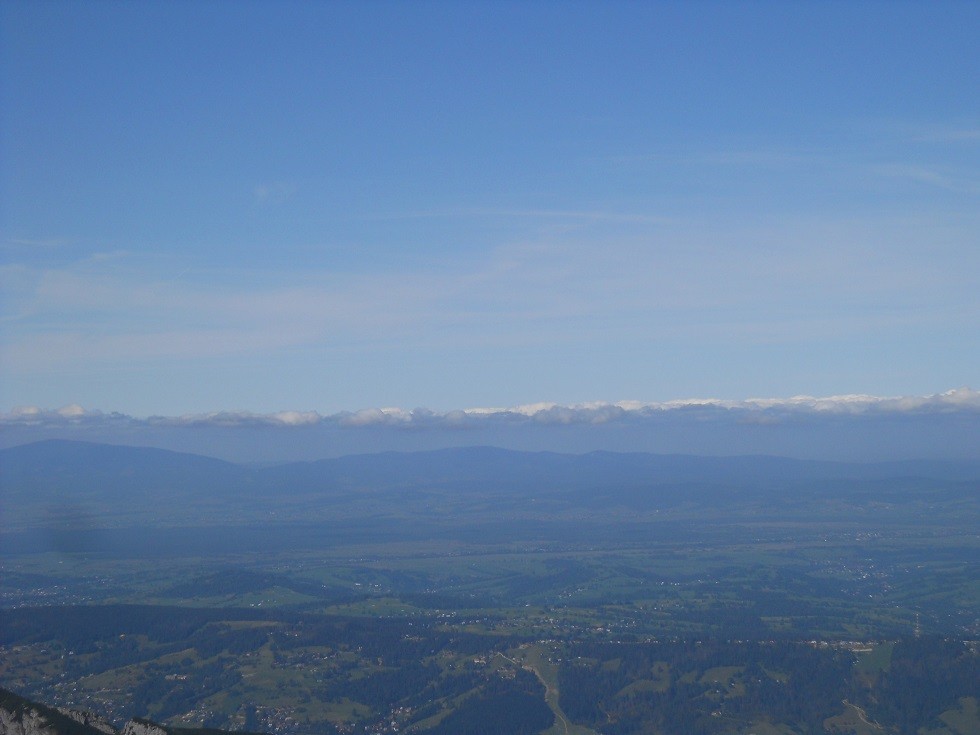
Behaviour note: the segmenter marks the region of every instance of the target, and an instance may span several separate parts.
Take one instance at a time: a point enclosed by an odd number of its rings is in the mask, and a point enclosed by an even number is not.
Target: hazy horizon
[[[327,414],[310,411],[287,411],[265,414],[243,411],[224,411],[191,415],[138,417],[71,406],[54,411],[28,407],[0,414],[0,448],[51,438],[151,446],[203,454],[238,461],[274,461],[309,460],[389,450],[408,451],[482,445],[516,449],[578,453],[599,450],[718,455],[764,454],[813,459],[860,460],[977,458],[975,437],[980,433],[980,391],[962,388],[928,396],[878,397],[865,395],[752,399],[741,401],[702,399],[661,403],[626,402],[571,405],[535,404],[505,408],[479,408],[440,412],[427,409],[368,409]]]

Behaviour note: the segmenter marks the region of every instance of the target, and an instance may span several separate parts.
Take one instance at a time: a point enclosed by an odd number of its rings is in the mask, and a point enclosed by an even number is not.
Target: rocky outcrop
[[[164,728],[150,721],[135,718],[126,723],[120,735],[169,735],[168,731]]]
[[[164,727],[146,719],[135,718],[126,723],[120,732],[108,720],[92,712],[62,708],[51,708],[24,698],[0,687],[0,735],[233,735],[220,730]],[[245,733],[236,733],[234,735],[257,735]]]
[[[101,716],[89,711],[75,710],[59,707],[57,711],[81,724],[93,727],[98,730],[107,735],[116,735],[117,730],[108,720]]]
[[[116,731],[107,723],[109,732],[86,723],[86,713],[74,713],[79,716],[67,715],[60,711],[28,700],[4,689],[0,689],[0,735],[113,735]]]
[[[0,708],[0,735],[56,735],[57,729],[53,726],[36,710],[31,709],[14,713],[4,708]]]

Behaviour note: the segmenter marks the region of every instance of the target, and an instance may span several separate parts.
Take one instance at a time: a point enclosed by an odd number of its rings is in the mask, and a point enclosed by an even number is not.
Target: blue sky
[[[51,409],[71,404],[141,416],[232,410],[337,412],[389,406],[438,410],[533,403],[846,394],[929,395],[980,382],[980,3],[941,3],[502,3],[76,3],[5,2],[0,7],[0,412],[27,405]]]

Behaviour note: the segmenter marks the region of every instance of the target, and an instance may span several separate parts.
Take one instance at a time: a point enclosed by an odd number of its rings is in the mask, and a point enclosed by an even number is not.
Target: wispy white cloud
[[[727,165],[735,167],[768,168],[806,168],[812,171],[814,167],[838,166],[839,162],[832,156],[820,150],[792,148],[747,148],[704,153],[697,157],[696,163],[712,165]]]
[[[48,249],[61,248],[74,242],[69,238],[55,237],[49,238],[33,238],[9,237],[0,241],[6,247],[22,249]]]
[[[959,125],[951,124],[941,125],[937,124],[912,126],[907,124],[902,127],[908,140],[915,142],[941,144],[974,144],[980,141],[980,128],[975,125]]]
[[[259,206],[267,206],[283,204],[291,198],[296,190],[295,184],[283,181],[271,181],[256,185],[253,189],[253,198],[255,203]]]
[[[873,170],[880,175],[896,179],[902,179],[940,188],[952,192],[970,194],[980,194],[980,183],[957,174],[930,167],[905,164],[890,164],[873,167]]]
[[[424,210],[371,215],[368,219],[377,220],[450,219],[480,219],[491,218],[497,220],[501,218],[529,219],[546,221],[561,220],[584,221],[596,223],[658,224],[674,222],[676,218],[661,214],[594,209],[530,209],[463,207],[454,209]]]
[[[7,264],[0,271],[4,283],[2,360],[5,370],[34,371],[93,361],[207,358],[224,355],[269,355],[289,347],[358,350],[410,344],[422,348],[448,344],[492,349],[598,338],[630,340],[672,339],[779,342],[867,333],[916,325],[947,330],[951,324],[974,325],[980,306],[972,276],[980,262],[959,246],[974,223],[941,223],[910,217],[891,221],[802,219],[798,217],[720,226],[716,223],[679,222],[669,226],[649,224],[607,240],[597,233],[529,237],[435,267],[406,267],[381,273],[347,273],[318,269],[257,273],[193,269],[121,252],[58,268]],[[943,251],[957,252],[955,266]]]

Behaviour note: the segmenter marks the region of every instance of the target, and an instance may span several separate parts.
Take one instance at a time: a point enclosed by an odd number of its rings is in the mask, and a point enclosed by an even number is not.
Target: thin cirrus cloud
[[[281,181],[272,181],[256,185],[253,190],[253,198],[256,205],[261,206],[271,206],[283,204],[291,198],[296,191],[296,186],[292,183]]]
[[[873,170],[884,176],[901,180],[905,180],[938,188],[957,193],[975,195],[980,193],[980,183],[960,175],[939,169],[898,164],[880,166]]]
[[[268,268],[236,269],[169,256],[146,256],[108,249],[114,257],[93,257],[49,267],[15,262],[2,267],[4,293],[0,366],[9,378],[3,404],[42,403],[48,384],[66,383],[56,399],[159,414],[245,405],[256,389],[243,360],[289,368],[289,389],[272,373],[260,406],[302,405],[335,410],[379,401],[423,405],[572,398],[668,396],[700,390],[692,383],[671,388],[683,375],[663,375],[660,385],[618,382],[618,366],[644,360],[656,368],[666,356],[711,348],[718,354],[759,348],[799,351],[801,368],[785,369],[786,381],[770,390],[847,390],[854,382],[841,380],[816,386],[807,373],[806,356],[819,347],[822,360],[831,361],[845,339],[865,346],[906,341],[909,334],[938,335],[970,359],[972,347],[956,336],[969,330],[980,314],[973,277],[980,253],[959,248],[973,227],[971,220],[941,221],[915,213],[887,217],[748,216],[723,222],[677,217],[668,221],[625,215],[609,229],[608,218],[570,217],[555,211],[527,219],[527,227],[495,247],[439,259],[424,257],[379,268],[338,268],[325,257],[299,272],[291,262],[270,262]],[[480,356],[468,365],[505,375],[515,363],[537,371],[522,389],[440,397],[452,359],[465,351]],[[732,366],[732,379],[716,376],[701,389],[729,393],[768,390],[749,381],[759,370],[756,360],[747,358],[744,367]],[[197,395],[176,389],[158,398],[161,381],[175,365],[194,375]],[[965,381],[952,371],[907,387],[897,380],[882,390],[926,389]],[[603,371],[555,354],[579,349],[607,357]],[[107,372],[139,393],[140,406],[119,400]],[[545,395],[529,383],[550,386],[555,375],[581,387]],[[369,375],[372,385],[346,387],[360,375]],[[403,359],[427,363],[408,374]],[[867,369],[886,370],[884,357]],[[383,384],[397,388],[377,396]],[[246,385],[236,396],[229,385]]]
[[[317,341],[327,335],[399,328],[426,309],[425,289],[396,277],[374,276],[337,277],[326,274],[319,277],[287,277],[282,283],[269,278],[260,284],[220,284],[214,277],[195,281],[192,277],[174,280],[157,279],[142,271],[104,272],[60,270],[34,274],[34,287],[21,286],[7,312],[19,316],[8,319],[5,351],[8,368],[30,369],[60,361],[207,357],[212,355],[253,353]]]

